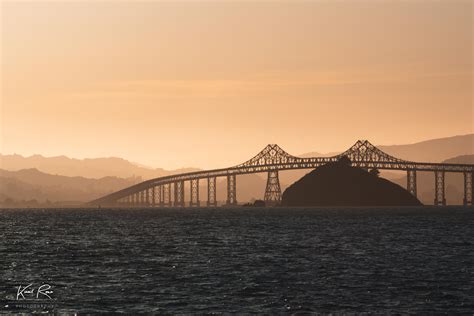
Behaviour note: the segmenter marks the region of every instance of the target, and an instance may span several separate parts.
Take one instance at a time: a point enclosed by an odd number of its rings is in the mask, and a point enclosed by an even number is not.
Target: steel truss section
[[[211,207],[216,207],[217,205],[216,186],[216,177],[210,177],[206,180],[208,180],[207,202],[207,206]]]
[[[184,201],[184,181],[178,181],[174,183],[174,206],[177,207],[183,207],[185,206]]]
[[[156,186],[154,186],[150,188],[151,192],[151,206],[154,207],[156,206]]]
[[[165,199],[164,201],[165,197],[164,190],[165,185],[161,185],[158,187],[159,189],[158,191],[160,192],[159,197],[159,205],[160,207],[164,207],[165,205]]]
[[[407,171],[407,191],[409,191],[413,196],[417,197],[417,185],[416,174],[416,170],[410,169],[408,170]]]
[[[139,197],[139,205],[142,206],[144,205],[145,197],[144,198],[145,194],[144,190],[142,190],[141,192],[140,190]]]
[[[473,206],[473,183],[474,173],[472,172],[464,172],[464,198],[463,202],[464,206]]]
[[[445,182],[444,171],[435,171],[435,194],[434,205],[439,205],[443,206],[446,205],[445,194]]]
[[[278,170],[273,170],[268,172],[266,188],[264,197],[265,205],[268,206],[272,206],[280,204],[281,200],[281,190],[279,180]]]
[[[200,206],[199,193],[199,179],[191,179],[190,184],[190,207],[198,207]]]
[[[162,200],[161,199],[160,206],[163,207],[167,207],[171,206],[171,185],[172,184],[168,183],[161,186],[162,188],[161,196]]]
[[[149,207],[150,205],[150,188],[147,188],[145,191],[145,206]]]
[[[237,205],[236,188],[236,175],[234,174],[232,174],[227,176],[227,199],[226,204],[229,205]]]
[[[160,205],[161,199],[161,186],[154,186],[153,191],[153,206],[156,207],[158,205]]]

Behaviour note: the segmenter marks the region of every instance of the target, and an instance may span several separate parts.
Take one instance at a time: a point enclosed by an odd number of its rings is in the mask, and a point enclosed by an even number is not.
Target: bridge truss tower
[[[148,207],[149,207],[151,203],[150,204],[151,199],[150,188],[149,188],[145,190],[145,206]]]
[[[164,196],[165,198],[164,190],[164,186],[166,185],[160,185],[158,188],[159,193],[160,191],[159,198],[158,202],[160,207],[164,207]]]
[[[199,193],[199,179],[191,179],[190,184],[190,207],[198,207],[200,206]]]
[[[161,186],[157,186],[153,187],[153,202],[152,202],[154,207],[160,203],[161,199]]]
[[[409,191],[413,196],[417,197],[417,187],[416,174],[416,170],[410,169],[408,170],[407,171],[407,191]]]
[[[207,206],[212,206],[216,207],[217,206],[216,191],[216,177],[211,177],[209,178],[208,179],[208,192]]]
[[[279,204],[281,201],[281,190],[280,186],[278,170],[273,170],[268,172],[267,182],[266,187],[264,198],[265,204],[267,206],[273,206]]]
[[[144,191],[140,191],[139,196],[139,205],[142,206],[145,204],[145,193]]]
[[[472,206],[474,205],[473,200],[473,181],[474,173],[470,172],[464,172],[464,206]]]
[[[161,185],[160,203],[160,207],[171,206],[171,185],[172,184],[169,183]]]
[[[178,181],[174,183],[174,206],[177,207],[184,207],[184,181]]]
[[[236,175],[234,174],[227,176],[227,202],[226,200],[227,205],[237,205],[236,190]]]
[[[435,171],[435,194],[434,205],[439,206],[439,205],[444,206],[446,205],[445,192],[445,175],[444,171]]]
[[[149,206],[154,207],[155,205],[155,189],[156,187],[154,186],[150,188],[149,189],[150,193],[148,194],[150,195]]]

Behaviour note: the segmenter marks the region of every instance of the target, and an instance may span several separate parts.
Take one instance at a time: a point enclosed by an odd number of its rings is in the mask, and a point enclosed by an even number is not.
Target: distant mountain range
[[[468,134],[466,135],[454,136],[424,141],[411,144],[399,145],[375,145],[381,150],[397,158],[414,161],[435,162],[440,162],[457,156],[464,155],[474,154],[474,134]],[[316,152],[310,152],[299,155],[301,157],[328,157],[340,154],[342,152],[334,152],[323,154]]]
[[[77,159],[64,156],[50,157],[45,157],[40,155],[36,155],[25,157],[16,154],[12,155],[0,155],[0,168],[6,170],[14,171],[24,169],[35,168],[45,173],[68,176],[79,176],[98,179],[103,177],[114,176],[123,178],[136,177],[140,177],[144,180],[159,177],[180,173],[195,171],[200,169],[194,168],[184,168],[173,170],[167,170],[160,168],[153,169],[121,158],[114,157],[86,159]]]
[[[408,160],[430,162],[440,162],[455,157],[463,155],[470,155],[474,154],[474,134],[467,134],[469,135],[456,136],[430,140],[406,145],[401,145],[379,146],[381,150],[398,158]]]
[[[140,182],[142,178],[132,178],[104,177],[100,179],[95,179],[80,177],[73,177],[47,174],[36,169],[24,169],[17,171],[8,171],[0,169],[0,203],[7,204],[4,206],[13,206],[10,204],[19,204],[19,206],[34,206],[37,204],[43,204],[47,202],[54,202],[61,201],[62,204],[73,205],[78,205],[84,202],[121,189]]]
[[[144,180],[174,174],[201,170],[197,168],[185,168],[173,170],[167,170],[159,168],[153,169],[117,157],[88,159],[76,159],[63,156],[55,157],[45,157],[38,155],[27,157],[19,155],[0,155],[0,203],[16,201],[27,201],[36,200],[43,203],[47,200],[52,201],[67,201],[72,204],[77,204],[94,199],[106,194],[129,186]],[[396,157],[408,160],[438,162],[444,161],[452,163],[474,163],[474,134],[430,140],[413,144],[405,145],[377,146],[382,150]],[[252,199],[263,199],[267,174],[251,174],[238,176],[237,196],[238,202],[246,202]],[[432,203],[432,175],[428,173],[421,173],[418,177],[418,191],[422,201]],[[447,175],[446,181],[447,185],[448,202],[456,200],[463,191],[461,175]],[[280,178],[282,190],[295,181],[312,170],[281,171]],[[402,172],[382,172],[381,176],[405,186],[407,181]],[[219,179],[217,194],[218,200],[225,201],[226,185],[224,179]],[[201,181],[201,200],[206,201],[206,181]],[[305,157],[314,156],[332,156],[338,153],[319,154],[315,153],[307,153],[299,156]]]

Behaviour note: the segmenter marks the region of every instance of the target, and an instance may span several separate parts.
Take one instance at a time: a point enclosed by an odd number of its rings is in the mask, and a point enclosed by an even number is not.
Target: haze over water
[[[305,209],[299,208],[169,209],[123,210],[103,209],[0,210],[0,256],[2,263],[0,297],[14,298],[18,284],[37,283],[52,283],[60,312],[161,312],[178,313],[201,312],[356,312],[368,311],[378,313],[473,313],[474,213],[472,209],[452,207],[446,208],[422,207],[418,208],[351,208]]]

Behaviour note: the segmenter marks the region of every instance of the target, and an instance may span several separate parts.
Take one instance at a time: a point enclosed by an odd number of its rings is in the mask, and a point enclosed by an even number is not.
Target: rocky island
[[[344,157],[337,162],[329,163],[314,170],[306,175],[286,189],[282,196],[282,206],[418,206],[423,204],[417,198],[400,186],[385,179],[378,177],[378,171],[370,171],[356,167],[352,167],[349,158]]]

